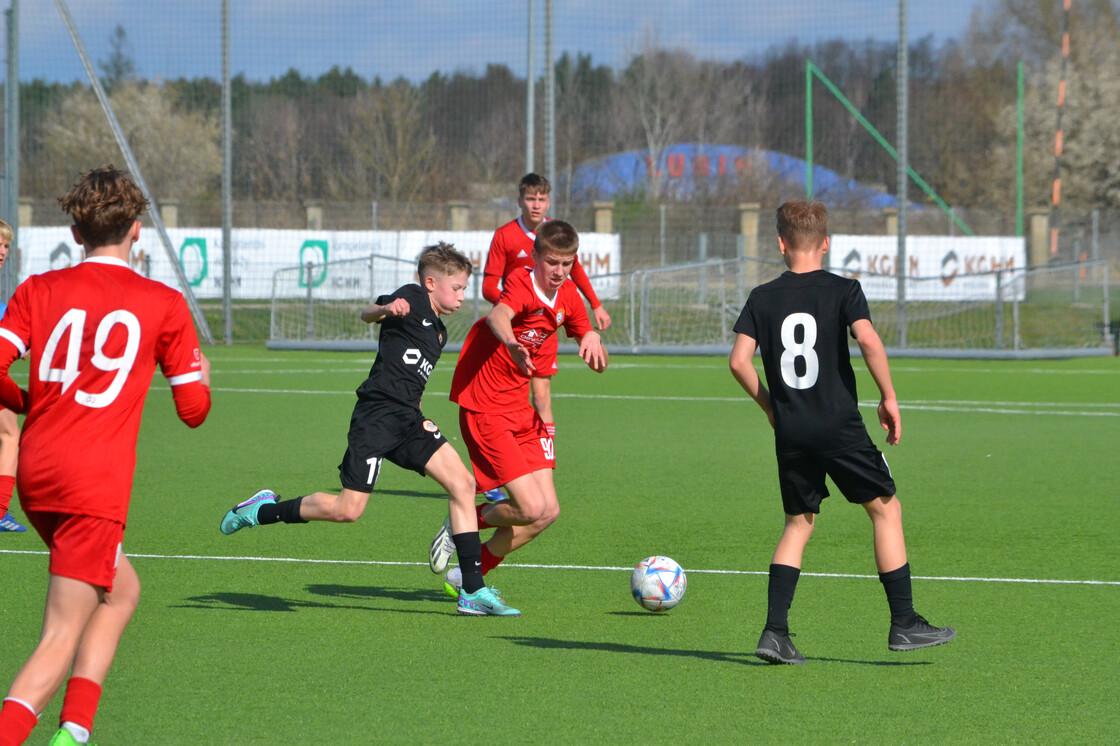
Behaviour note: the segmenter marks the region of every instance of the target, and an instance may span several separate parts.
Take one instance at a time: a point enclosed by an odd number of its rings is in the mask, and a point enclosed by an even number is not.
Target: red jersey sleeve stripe
[[[18,350],[20,357],[27,353],[28,349],[26,343],[16,334],[5,328],[0,328],[0,338],[6,339],[8,341]]]

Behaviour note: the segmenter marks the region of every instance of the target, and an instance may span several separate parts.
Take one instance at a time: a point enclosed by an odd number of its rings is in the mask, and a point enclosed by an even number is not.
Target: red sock
[[[476,506],[476,512],[479,530],[488,529],[493,527],[486,523],[482,516],[483,509],[487,504],[483,503]]]
[[[7,512],[15,485],[15,476],[2,475],[0,478],[0,517]]]
[[[80,677],[72,677],[68,680],[60,717],[60,724],[64,722],[72,722],[92,732],[94,718],[102,691],[102,687],[92,680]]]
[[[493,555],[486,544],[482,544],[481,573],[485,575],[503,561],[505,557]]]
[[[3,701],[3,705],[0,709],[0,746],[21,746],[38,722],[38,717],[23,703],[10,698]]]

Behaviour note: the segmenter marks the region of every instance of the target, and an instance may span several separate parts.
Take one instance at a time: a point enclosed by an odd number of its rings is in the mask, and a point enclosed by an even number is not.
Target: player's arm
[[[774,423],[773,414],[769,393],[758,374],[754,366],[753,359],[757,346],[756,340],[747,334],[738,333],[729,358],[729,363],[732,374],[742,387],[756,402],[767,416],[772,427]]]
[[[603,372],[607,367],[609,360],[607,349],[602,343],[600,334],[592,330],[578,337],[579,345],[578,355],[593,370],[599,373]]]
[[[610,326],[611,320],[600,300],[595,292],[589,277],[577,256],[570,275],[580,292],[584,295],[591,306],[596,328],[603,331]]]
[[[400,317],[406,316],[410,311],[410,306],[408,301],[403,298],[396,298],[390,302],[383,304],[373,303],[361,312],[361,320],[368,324],[381,322],[386,318],[391,316]]]
[[[173,376],[169,378],[174,403],[178,417],[191,428],[196,428],[204,422],[211,407],[210,386],[210,364],[208,358],[200,353],[200,370],[195,374],[186,374],[182,376]]]
[[[901,420],[897,399],[891,378],[888,359],[882,342],[869,319],[863,318],[852,323],[852,332],[861,350],[865,362],[880,392],[881,400],[877,408],[880,424],[887,433],[887,444],[898,445],[901,434]]]
[[[19,414],[25,414],[29,407],[28,395],[10,376],[10,365],[24,353],[8,336],[9,332],[3,329],[4,334],[0,338],[0,405]]]
[[[485,299],[494,304],[498,303],[501,293],[501,281],[505,274],[506,268],[506,253],[504,245],[500,237],[500,229],[493,237],[484,267],[482,286],[482,292]]]
[[[514,309],[504,303],[497,303],[487,317],[487,324],[498,340],[506,346],[515,364],[527,375],[531,375],[535,371],[529,350],[518,341],[513,331],[512,322],[515,315]]]

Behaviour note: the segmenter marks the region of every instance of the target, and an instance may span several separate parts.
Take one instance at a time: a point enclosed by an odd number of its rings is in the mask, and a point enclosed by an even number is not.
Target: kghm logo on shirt
[[[419,375],[427,382],[435,366],[425,358],[417,348],[408,348],[402,356],[403,362],[409,366],[415,366]]]

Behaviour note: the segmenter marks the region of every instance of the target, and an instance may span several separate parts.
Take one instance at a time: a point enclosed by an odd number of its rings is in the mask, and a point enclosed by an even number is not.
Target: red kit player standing
[[[136,444],[144,401],[157,363],[170,384],[178,416],[191,428],[202,424],[210,408],[209,365],[202,355],[184,297],[171,288],[136,274],[126,263],[148,201],[126,173],[107,166],[86,173],[59,204],[73,218],[72,237],[85,248],[85,260],[76,266],[32,276],[16,289],[0,327],[0,405],[27,415],[23,428],[17,477],[20,501],[27,518],[49,548],[49,581],[40,643],[16,676],[0,711],[0,746],[22,744],[59,688],[67,683],[59,727],[51,746],[88,742],[105,677],[122,635],[139,601],[140,585],[136,573],[121,549],[136,459]],[[30,351],[30,389],[23,392],[8,374],[11,362]]]

